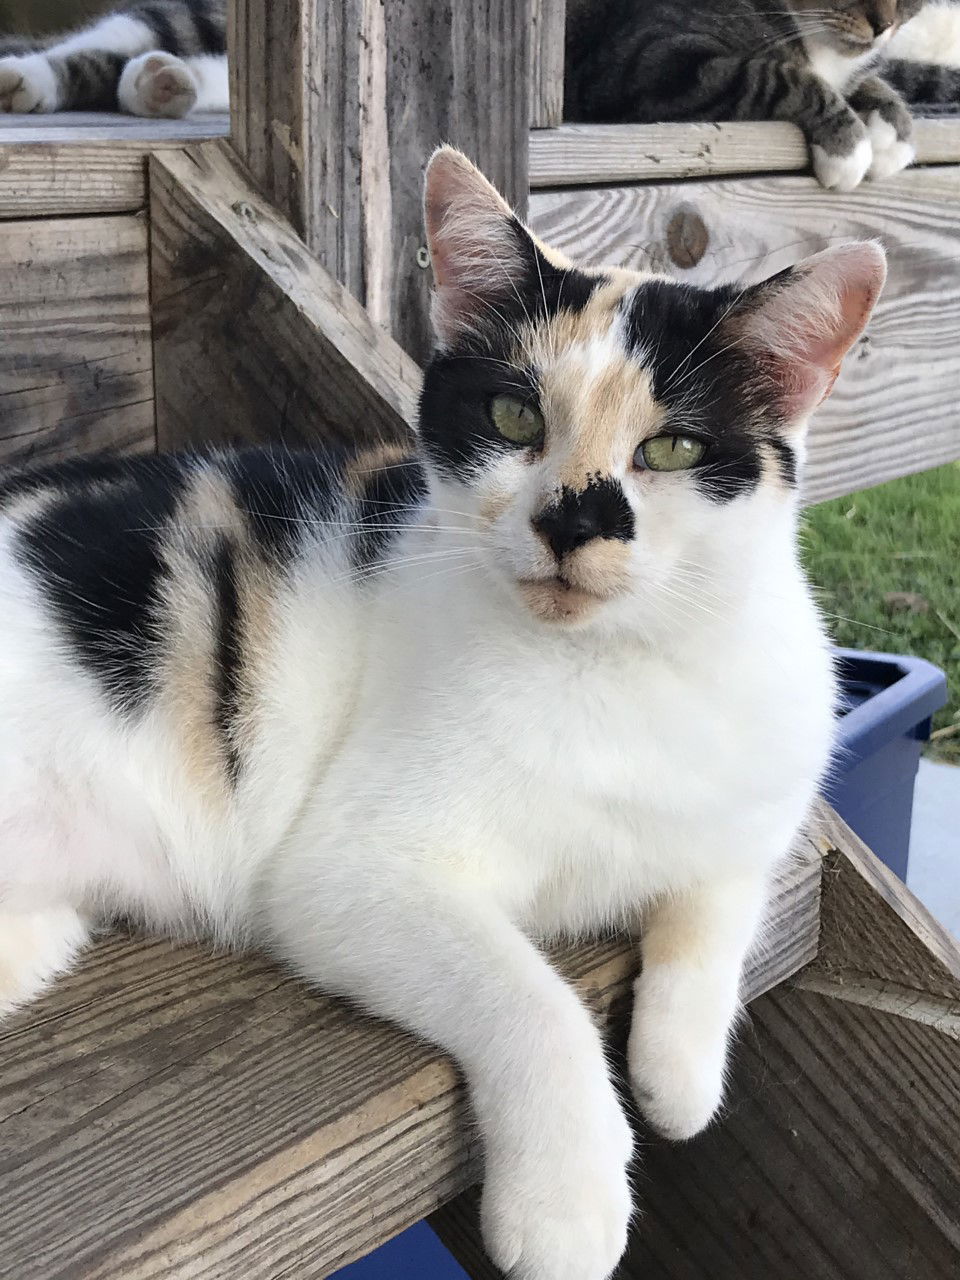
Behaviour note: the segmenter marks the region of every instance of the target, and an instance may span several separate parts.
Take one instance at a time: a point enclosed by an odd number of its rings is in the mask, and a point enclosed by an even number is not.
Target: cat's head
[[[727,575],[744,575],[755,551],[775,542],[792,555],[797,480],[807,417],[830,391],[845,353],[863,330],[886,276],[883,251],[874,243],[854,243],[825,251],[755,287],[705,290],[626,270],[581,270],[537,240],[463,154],[446,147],[433,156],[426,175],[425,220],[435,279],[432,316],[439,347],[425,375],[419,423],[437,508],[473,529],[485,569],[516,602],[549,624],[629,626],[652,635],[692,615],[691,603],[708,601]]]
[[[903,24],[919,12],[926,0],[790,0],[804,34],[834,45],[839,51],[854,56],[883,46]]]

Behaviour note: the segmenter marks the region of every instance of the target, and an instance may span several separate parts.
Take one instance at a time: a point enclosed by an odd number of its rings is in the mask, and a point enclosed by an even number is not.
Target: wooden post
[[[416,359],[426,359],[431,343],[427,322],[428,281],[421,229],[421,172],[427,156],[441,141],[460,146],[521,211],[528,187],[528,134],[530,91],[530,0],[342,0],[338,5],[310,0],[231,0],[233,144],[267,197],[288,219],[320,261]]]
[[[413,439],[408,427],[415,415],[421,372],[403,349],[372,321],[359,302],[321,268],[285,220],[255,191],[227,145],[216,141],[195,149],[155,156],[151,163],[151,285],[158,443],[162,450],[189,444],[281,441],[295,445]]]

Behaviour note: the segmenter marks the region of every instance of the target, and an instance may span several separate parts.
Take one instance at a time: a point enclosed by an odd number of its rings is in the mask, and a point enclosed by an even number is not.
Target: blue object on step
[[[822,793],[860,838],[902,879],[906,878],[914,786],[923,742],[929,739],[932,715],[948,701],[946,675],[934,665],[920,658],[844,649],[836,649],[842,701],[837,726],[837,747],[829,780]]]
[[[328,1280],[469,1280],[468,1275],[447,1250],[426,1222],[419,1222],[364,1258],[343,1268],[332,1275]]]

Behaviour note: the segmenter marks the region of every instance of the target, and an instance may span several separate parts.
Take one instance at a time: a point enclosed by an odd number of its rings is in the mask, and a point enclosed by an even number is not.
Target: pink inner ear
[[[786,418],[807,416],[829,393],[839,373],[842,360],[866,326],[886,277],[884,252],[874,243],[841,245],[800,263],[786,279],[781,278],[757,287],[745,316],[734,318],[745,344],[754,351],[762,367],[777,387]]]
[[[460,333],[476,327],[478,320],[487,319],[498,300],[509,296],[523,267],[511,209],[500,195],[464,155],[450,148],[442,148],[434,155],[427,169],[424,199],[424,218],[435,283],[432,306],[433,325],[442,344],[453,342]]]

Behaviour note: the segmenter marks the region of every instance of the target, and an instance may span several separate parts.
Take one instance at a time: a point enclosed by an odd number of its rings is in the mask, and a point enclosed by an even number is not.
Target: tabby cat
[[[485,1150],[484,1232],[493,1260],[515,1280],[604,1280],[625,1248],[632,1138],[592,1017],[542,953],[543,940],[645,922],[628,1061],[633,1091],[652,1126],[683,1139],[708,1125],[719,1106],[743,960],[759,929],[775,868],[787,856],[829,758],[835,681],[824,631],[797,561],[796,530],[806,423],[865,324],[885,278],[883,252],[872,242],[834,247],[754,287],[705,290],[623,270],[581,270],[534,238],[465,156],[443,148],[428,167],[425,203],[438,351],[425,375],[415,453],[269,450],[81,461],[5,476],[0,488],[0,1004],[11,1010],[72,964],[98,921],[120,912],[162,930],[266,947],[308,979],[443,1046],[463,1067]]]
[[[43,41],[0,40],[0,112],[123,111],[147,117],[182,117],[192,110],[226,111],[229,97],[226,49],[226,0],[135,0],[81,30]]]
[[[887,48],[898,30],[920,12],[924,0],[642,0],[569,0],[564,112],[569,120],[611,122],[786,120],[799,125],[809,142],[814,171],[824,187],[848,192],[865,177],[887,178],[913,161],[912,118],[901,92],[912,103],[960,102],[960,71],[887,58]]]

